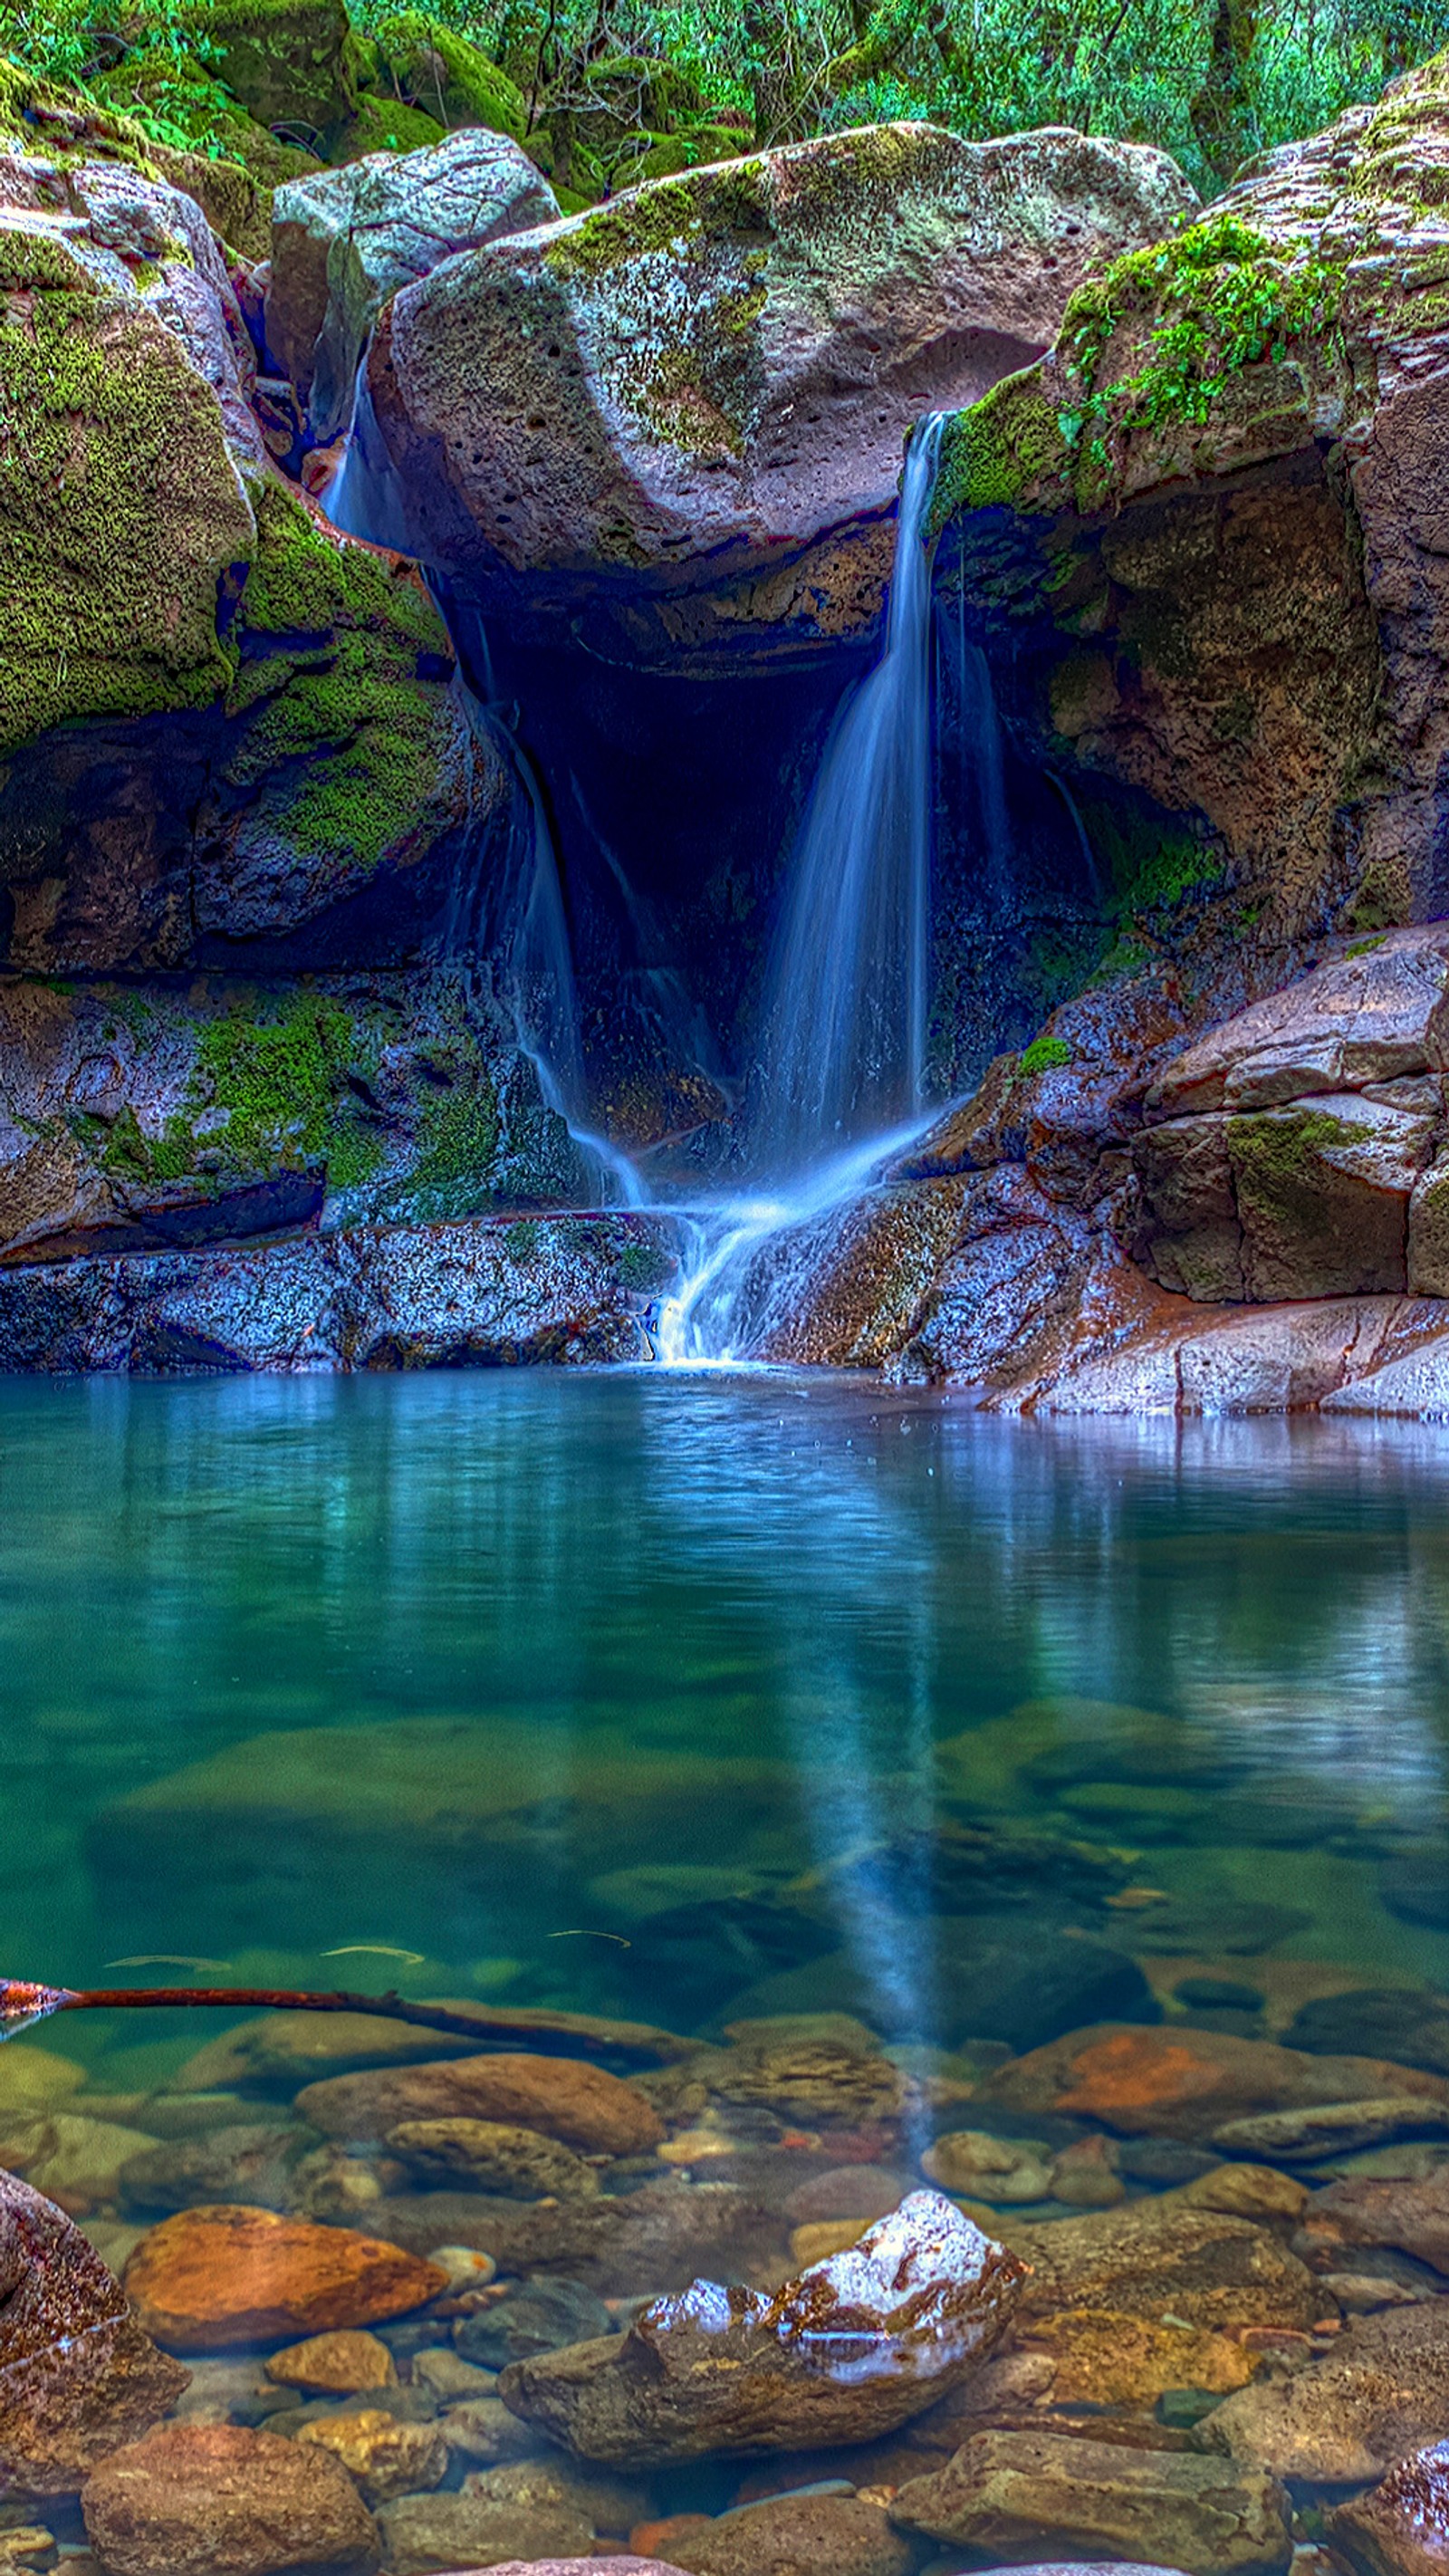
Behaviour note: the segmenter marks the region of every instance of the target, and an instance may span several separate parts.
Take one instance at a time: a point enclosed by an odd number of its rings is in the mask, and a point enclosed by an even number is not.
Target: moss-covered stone
[[[219,79],[197,57],[139,48],[118,63],[94,76],[90,94],[141,122],[150,140],[197,157],[230,162],[246,172],[261,190],[269,191],[317,166],[316,154],[280,139],[241,106]]]
[[[389,95],[431,118],[441,130],[474,124],[523,141],[528,121],[525,100],[514,82],[482,50],[422,11],[403,9],[382,17],[373,28],[376,68],[369,84],[382,100]]]
[[[231,93],[263,127],[291,126],[294,141],[323,143],[343,127],[357,105],[363,58],[342,0],[189,0],[188,19],[205,43],[207,59]]]
[[[97,286],[56,229],[20,218],[0,238],[0,750],[74,716],[134,715],[204,704],[228,686],[236,651],[217,636],[217,607],[222,583],[254,550],[254,519],[227,446],[216,396],[193,368],[179,339],[136,299]]]

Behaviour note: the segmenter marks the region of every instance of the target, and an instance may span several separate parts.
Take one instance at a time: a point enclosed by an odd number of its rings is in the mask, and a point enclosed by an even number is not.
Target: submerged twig
[[[694,2043],[651,2025],[554,2011],[485,2006],[458,2008],[404,1999],[393,1991],[379,1996],[345,1991],[313,1991],[278,1988],[194,1986],[172,1988],[58,1989],[20,1980],[0,1980],[0,2038],[7,2038],[59,2012],[80,2009],[163,2008],[249,2008],[368,2014],[484,2043],[527,2038],[546,2053],[590,2052],[668,2064],[688,2054]]]

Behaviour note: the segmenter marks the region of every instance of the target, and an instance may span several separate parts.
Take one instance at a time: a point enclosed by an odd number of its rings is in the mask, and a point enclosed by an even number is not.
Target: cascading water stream
[[[920,421],[907,447],[883,655],[838,715],[808,807],[771,963],[749,1156],[761,1178],[756,1191],[696,1217],[685,1280],[660,1313],[658,1355],[667,1366],[727,1365],[750,1354],[772,1298],[760,1257],[768,1237],[802,1229],[863,1187],[875,1167],[918,1129],[923,1116],[929,950],[932,792],[931,649],[933,544],[929,524],[945,415]]]

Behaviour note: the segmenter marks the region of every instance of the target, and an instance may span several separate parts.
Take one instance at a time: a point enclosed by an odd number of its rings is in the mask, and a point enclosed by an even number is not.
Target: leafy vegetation
[[[397,8],[397,0],[354,0],[350,114],[341,121],[273,114],[238,76],[237,29],[269,20],[287,0],[226,0],[226,25],[218,24],[217,0],[0,0],[0,57],[131,112],[150,135],[173,146],[248,159],[247,123],[280,144],[336,160],[376,144],[379,108],[390,102],[407,137],[473,120],[521,133],[560,187],[579,200],[760,144],[872,120],[931,118],[975,138],[1053,122],[1154,143],[1172,152],[1204,190],[1214,190],[1244,158],[1327,121],[1351,101],[1376,99],[1393,76],[1449,39],[1449,0],[1172,0],[886,0],[562,0],[435,0],[427,12]],[[1187,343],[1162,349],[1160,373],[1191,395],[1202,355]],[[1257,328],[1251,296],[1241,325]]]

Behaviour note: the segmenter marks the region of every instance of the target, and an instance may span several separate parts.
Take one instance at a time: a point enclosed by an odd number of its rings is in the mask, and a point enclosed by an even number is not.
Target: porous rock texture
[[[557,219],[559,210],[551,188],[512,138],[466,127],[427,151],[371,154],[357,162],[288,182],[274,196],[270,270],[265,296],[265,326],[269,350],[308,409],[312,434],[323,442],[347,425],[357,368],[372,322],[389,297],[458,253]]]
[[[1095,141],[1064,129],[976,144],[915,124],[858,129],[650,183],[554,228],[481,249],[401,291],[383,317],[367,363],[377,470],[404,510],[414,552],[464,578],[475,598],[522,609],[610,617],[605,594],[620,601],[619,633],[648,659],[769,638],[825,641],[877,615],[903,436],[922,411],[967,401],[1039,352],[1054,334],[1067,294],[1093,260],[1148,240],[1194,204],[1176,165],[1147,147]],[[643,617],[649,599],[705,591],[710,604]]]
[[[166,2427],[106,2460],[88,2480],[81,2496],[87,2534],[107,2575],[111,2576],[263,2576],[373,2576],[381,2557],[378,2530],[345,2467],[322,2449],[238,2426],[193,2424]]]
[[[0,2174],[0,2492],[33,2496],[73,2494],[96,2463],[143,2433],[167,2411],[187,2386],[187,2371],[157,2347],[134,2318],[119,2284],[70,2219],[36,2190],[9,2174]]]
[[[622,2337],[604,2338],[510,2365],[499,2385],[505,2404],[587,2460],[660,2464],[707,2456],[861,2442],[897,2427],[951,2389],[991,2352],[1017,2301],[1022,2266],[938,2193],[917,2191],[846,2250],[812,2267],[771,2295],[699,2280],[679,2297],[652,2302]]]

